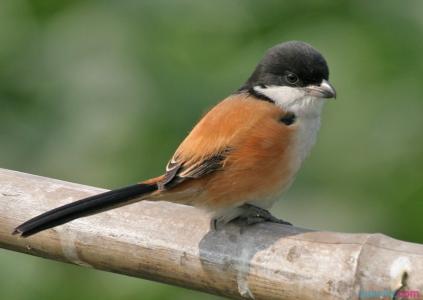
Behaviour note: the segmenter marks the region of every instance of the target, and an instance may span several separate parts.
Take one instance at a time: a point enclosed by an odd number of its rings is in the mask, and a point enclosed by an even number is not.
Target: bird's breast
[[[289,151],[291,168],[293,173],[297,173],[301,166],[303,162],[309,154],[312,148],[316,141],[317,136],[320,126],[320,116],[314,116],[310,117],[308,116],[306,117],[298,117],[295,125],[296,127],[294,132],[292,136],[292,139]]]
[[[270,208],[292,184],[296,175],[300,169],[302,164],[310,152],[315,143],[320,124],[320,117],[297,117],[294,123],[285,127],[287,129],[282,131],[280,137],[274,137],[275,141],[273,142],[274,148],[272,149],[274,158],[268,161],[272,161],[266,172],[267,176],[261,175],[262,186],[267,186],[256,199],[249,201],[249,203],[266,209]],[[263,183],[266,179],[267,183]]]

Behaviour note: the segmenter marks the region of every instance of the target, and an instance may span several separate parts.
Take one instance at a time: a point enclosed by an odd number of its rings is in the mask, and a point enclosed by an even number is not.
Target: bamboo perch
[[[266,223],[252,226],[240,233],[238,224],[230,224],[220,231],[209,232],[209,216],[191,207],[162,202],[156,203],[146,201],[74,221],[68,224],[41,233],[27,239],[10,235],[14,227],[31,217],[58,206],[105,190],[97,188],[6,170],[0,168],[0,247],[29,254],[94,268],[177,285],[237,299],[314,299],[359,299],[359,293],[364,298],[371,296],[370,292],[379,293],[389,291],[405,293],[423,294],[423,245],[399,241],[380,234],[352,234],[312,231],[283,225]]]

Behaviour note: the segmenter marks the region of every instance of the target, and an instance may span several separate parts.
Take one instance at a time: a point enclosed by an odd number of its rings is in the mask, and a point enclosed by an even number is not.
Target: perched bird
[[[235,92],[215,106],[203,117],[182,142],[167,165],[165,173],[158,177],[125,187],[96,195],[53,209],[31,219],[17,227],[13,233],[26,237],[46,229],[63,224],[69,221],[142,200],[161,200],[191,205],[213,212],[212,226],[217,229],[235,218],[243,218],[250,224],[265,221],[287,223],[272,216],[267,209],[288,189],[313,145],[320,125],[320,118],[322,107],[328,98],[335,98],[336,94],[334,87],[328,82],[329,72],[325,58],[315,49],[307,43],[296,41],[291,41],[276,45],[268,50],[246,82]]]

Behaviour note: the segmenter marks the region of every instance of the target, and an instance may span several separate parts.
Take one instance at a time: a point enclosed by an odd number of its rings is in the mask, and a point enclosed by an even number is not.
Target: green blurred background
[[[319,229],[352,232],[381,232],[400,239],[423,243],[423,227],[420,222],[423,212],[423,58],[423,1],[231,1],[140,1],[0,0],[0,167],[96,186],[113,188],[160,174],[173,151],[202,113],[241,85],[267,48],[279,42],[294,39],[307,41],[320,50],[329,62],[332,82],[338,90],[338,99],[326,105],[318,142],[291,190],[274,208],[275,214],[302,226]],[[0,250],[0,299],[173,299],[219,299],[204,294],[161,284],[54,262]]]

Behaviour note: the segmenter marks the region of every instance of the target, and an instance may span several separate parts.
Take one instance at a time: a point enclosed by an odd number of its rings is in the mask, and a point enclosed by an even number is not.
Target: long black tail
[[[62,206],[51,210],[33,218],[20,225],[14,230],[13,234],[19,234],[23,237],[27,237],[43,230],[51,228],[68,222],[78,218],[83,217],[128,204],[132,203],[134,199],[140,198],[140,197],[158,190],[157,183],[147,184],[141,183],[110,191],[88,197]]]

